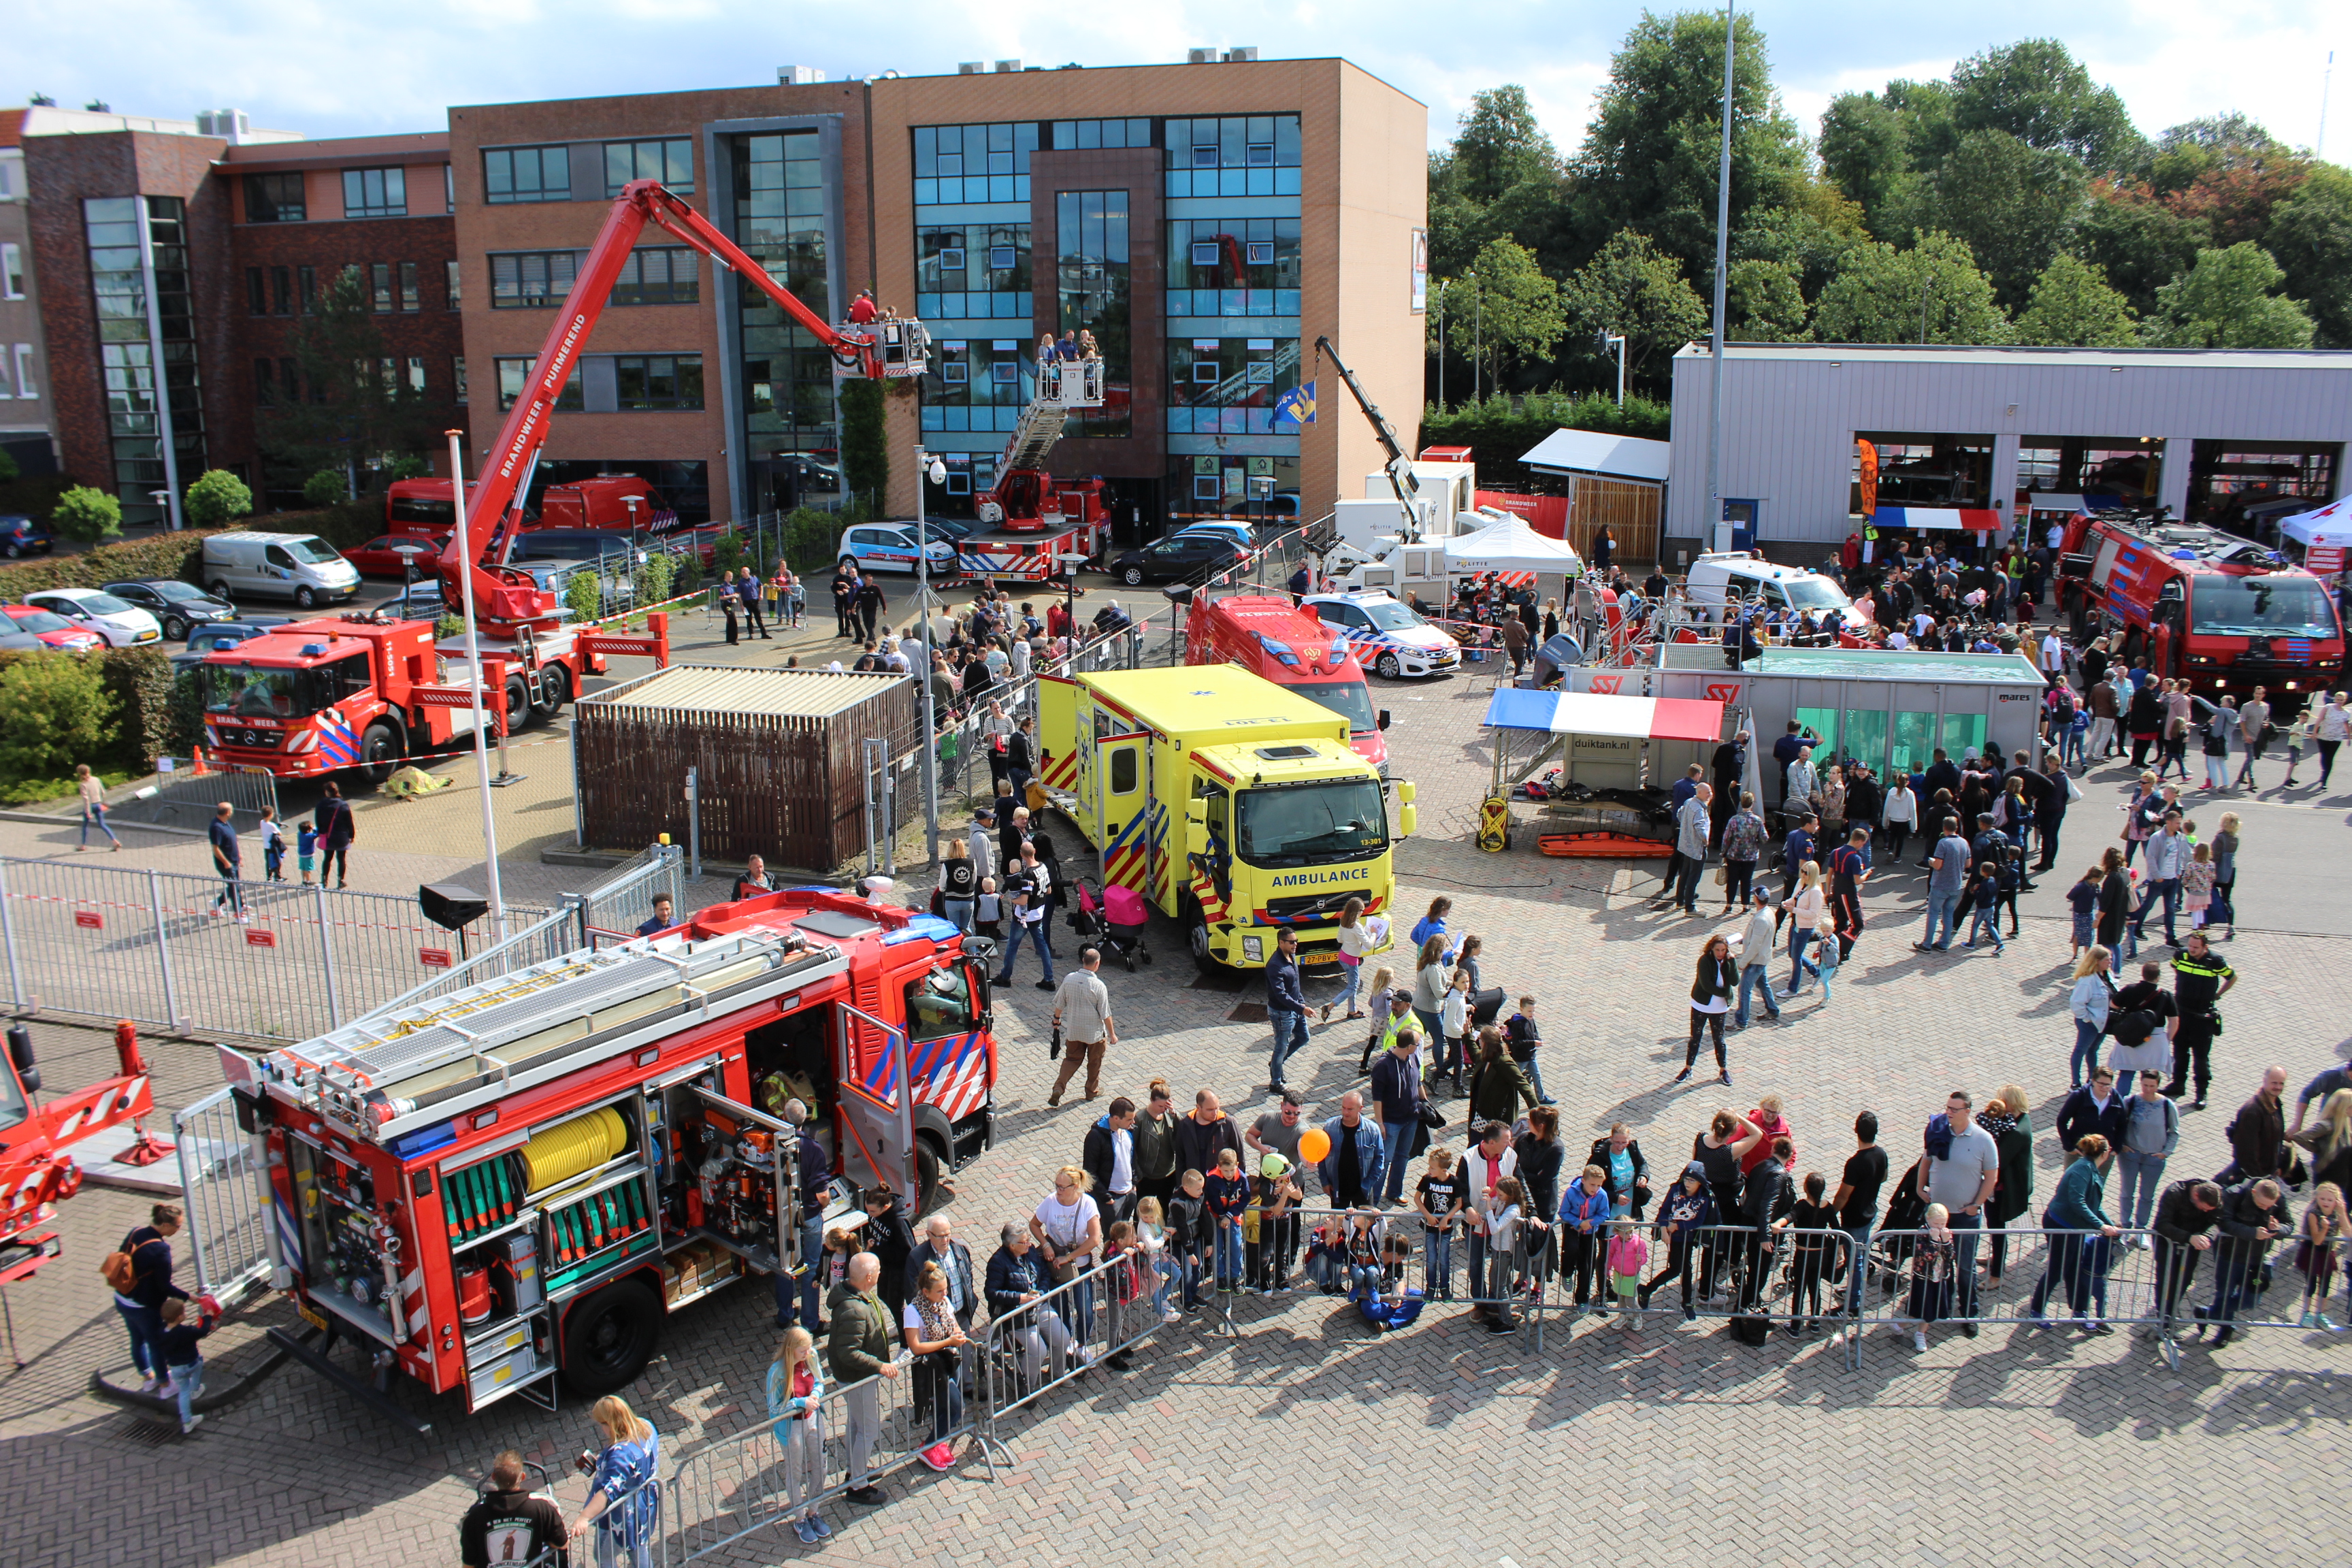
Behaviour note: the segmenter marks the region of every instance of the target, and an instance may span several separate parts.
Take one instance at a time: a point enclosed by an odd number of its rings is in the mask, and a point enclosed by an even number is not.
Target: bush
[[[302,494],[306,503],[314,508],[327,508],[351,500],[346,476],[340,470],[322,468],[311,474],[303,484]]]
[[[173,673],[168,701],[164,751],[177,757],[193,756],[195,747],[203,742],[205,717],[201,680],[195,668]]]
[[[21,468],[10,454],[0,448],[0,484],[12,483],[21,477]]]
[[[835,562],[835,550],[843,522],[837,516],[814,508],[802,507],[788,514],[782,522],[786,559],[797,573],[803,574],[828,570]]]
[[[90,487],[76,487],[64,492],[51,514],[51,522],[60,535],[78,542],[94,544],[121,534],[121,507],[117,498]]]
[[[701,586],[702,569],[698,556],[689,555],[679,560],[677,564],[677,571],[671,585],[672,595],[686,595],[698,592]]]
[[[600,617],[603,610],[601,586],[596,573],[593,571],[579,571],[569,579],[563,589],[564,601],[571,608],[575,621],[593,621]]]
[[[96,547],[79,554],[58,554],[0,566],[0,601],[17,602],[27,593],[56,587],[94,587],[114,581],[156,578],[197,581],[201,557],[201,537],[191,532],[168,533]]]
[[[635,587],[635,604],[640,606],[657,605],[670,597],[676,572],[676,561],[667,554],[653,553],[638,567]]]
[[[466,623],[461,616],[452,613],[444,613],[436,622],[435,635],[436,641],[462,637],[466,629]]]
[[[100,682],[114,706],[112,742],[107,749],[108,759],[133,775],[152,772],[156,756],[173,750],[173,675],[167,655],[159,644],[142,647],[108,649],[100,658]]]
[[[247,485],[231,473],[218,469],[206,471],[189,487],[184,499],[184,515],[191,525],[200,528],[220,527],[252,512],[252,493]]]
[[[739,534],[730,532],[720,536],[714,548],[714,568],[722,574],[732,574],[743,564],[745,553],[744,544]]]
[[[7,716],[0,729],[0,784],[68,778],[77,763],[104,762],[110,749],[114,700],[104,689],[100,664],[80,656],[61,653],[25,655],[0,670],[0,712]]]

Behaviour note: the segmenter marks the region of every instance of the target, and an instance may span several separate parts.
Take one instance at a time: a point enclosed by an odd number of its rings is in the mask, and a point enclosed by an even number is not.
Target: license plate
[[[1316,967],[1339,964],[1341,961],[1339,955],[1336,953],[1325,954],[1302,954],[1297,959],[1301,967]]]
[[[303,1321],[322,1331],[330,1331],[331,1326],[326,1317],[298,1298],[295,1302],[298,1313]]]

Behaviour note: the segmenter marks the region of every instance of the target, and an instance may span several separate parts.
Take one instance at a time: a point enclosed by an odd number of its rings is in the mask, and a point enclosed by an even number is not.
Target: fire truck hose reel
[[[534,1193],[604,1164],[626,1151],[631,1142],[625,1121],[616,1110],[609,1106],[559,1125],[531,1138],[520,1151],[525,1164],[528,1189]]]

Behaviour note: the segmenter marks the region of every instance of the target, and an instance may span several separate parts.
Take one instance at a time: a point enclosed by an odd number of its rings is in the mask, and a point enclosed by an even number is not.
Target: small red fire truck
[[[676,930],[562,957],[386,1008],[328,1035],[261,1058],[234,1088],[243,1125],[267,1141],[273,1279],[313,1326],[371,1349],[377,1374],[373,1391],[292,1336],[305,1362],[373,1404],[396,1370],[437,1394],[461,1392],[470,1412],[520,1391],[552,1407],[557,1373],[572,1395],[604,1393],[635,1379],[656,1349],[665,1315],[751,1274],[791,1273],[805,1262],[807,1224],[855,1205],[830,1176],[910,1196],[915,1215],[934,1200],[941,1171],[991,1143],[994,1069],[986,945],[938,919],[825,889],[793,889],[708,910]],[[811,1113],[797,1124],[784,1114],[795,1099]]]

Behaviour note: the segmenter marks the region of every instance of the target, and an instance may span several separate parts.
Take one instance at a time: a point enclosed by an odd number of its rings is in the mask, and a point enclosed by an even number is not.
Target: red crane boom
[[[919,321],[888,318],[838,328],[819,317],[701,215],[657,182],[644,179],[625,185],[585,258],[518,400],[505,420],[437,565],[444,580],[455,585],[459,571],[474,571],[474,599],[483,633],[511,639],[523,628],[550,626],[557,620],[555,595],[537,587],[527,574],[502,565],[485,567],[468,560],[467,542],[484,538],[484,523],[496,524],[488,553],[501,562],[557,401],[606,304],[618,274],[648,224],[667,231],[762,291],[824,347],[845,372],[874,379],[919,376],[927,366],[928,334]]]

